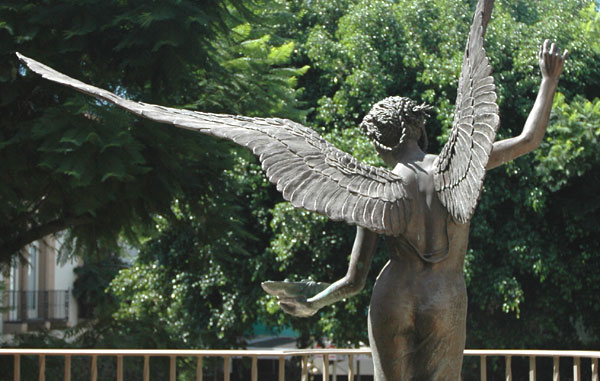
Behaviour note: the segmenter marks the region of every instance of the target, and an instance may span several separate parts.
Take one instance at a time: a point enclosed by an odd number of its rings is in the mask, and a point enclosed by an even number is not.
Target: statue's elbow
[[[357,277],[346,277],[345,282],[345,287],[348,293],[348,294],[353,295],[357,294],[364,288],[366,281],[366,279],[362,279]]]
[[[530,152],[536,149],[540,146],[542,139],[542,137],[535,136],[534,134],[526,134],[522,137],[521,141],[521,144],[523,148],[522,150],[524,154],[525,153]]]

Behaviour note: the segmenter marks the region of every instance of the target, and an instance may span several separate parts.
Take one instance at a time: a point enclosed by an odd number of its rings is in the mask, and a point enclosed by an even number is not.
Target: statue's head
[[[425,131],[426,120],[429,116],[428,111],[432,110],[432,107],[425,104],[418,105],[416,102],[406,97],[392,96],[394,97],[388,97],[376,103],[364,118],[360,125],[367,135],[374,143],[378,151],[383,152],[393,152],[402,145],[402,143],[409,139],[414,139],[418,141],[424,152],[427,147],[427,139]]]

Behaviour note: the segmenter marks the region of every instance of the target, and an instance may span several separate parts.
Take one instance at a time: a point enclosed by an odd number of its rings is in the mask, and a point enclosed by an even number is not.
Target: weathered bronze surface
[[[311,129],[289,120],[202,113],[130,101],[104,90],[80,82],[24,56],[18,57],[32,69],[46,78],[115,104],[139,116],[231,140],[250,149],[258,156],[269,179],[292,205],[323,214],[332,219],[358,226],[347,275],[333,284],[309,282],[263,282],[264,290],[278,297],[280,305],[286,312],[298,316],[310,316],[325,306],[355,294],[363,288],[376,247],[378,235],[385,234],[391,258],[379,275],[372,294],[368,325],[376,380],[456,380],[460,375],[465,340],[467,297],[463,273],[463,264],[468,242],[469,223],[477,204],[486,170],[503,164],[536,148],[545,134],[554,95],[566,56],[546,40],[540,48],[539,59],[542,77],[539,93],[521,134],[516,137],[494,142],[499,120],[494,81],[483,45],[484,36],[493,6],[493,0],[479,0],[466,45],[458,89],[453,127],[448,141],[438,156],[425,154],[426,137],[423,133],[429,107],[404,98],[390,97],[376,104],[361,124],[384,160],[393,170],[369,166],[334,147]]]

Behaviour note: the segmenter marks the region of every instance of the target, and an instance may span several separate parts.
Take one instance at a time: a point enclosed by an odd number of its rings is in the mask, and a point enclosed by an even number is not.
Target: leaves
[[[552,120],[542,147],[536,153],[536,158],[539,162],[536,172],[541,177],[551,191],[556,191],[566,185],[571,177],[585,176],[589,170],[595,166],[597,159],[600,155],[600,99],[590,101],[580,96],[576,98],[568,105],[563,94],[557,94],[554,104]]]
[[[76,77],[113,90],[126,97],[164,104],[197,107],[205,111],[287,116],[302,119],[304,113],[296,107],[296,78],[306,72],[306,68],[284,67],[294,43],[270,44],[268,34],[257,35],[239,15],[251,9],[241,4],[228,8],[229,3],[217,0],[201,4],[191,1],[162,3],[107,1],[57,2],[46,4],[23,2],[0,6],[3,18],[1,31],[10,29],[11,33],[0,32],[2,41],[0,73],[3,83],[1,95],[0,150],[2,181],[0,193],[8,199],[0,208],[0,259],[7,261],[24,241],[27,232],[46,226],[58,219],[94,216],[94,223],[82,224],[71,231],[82,254],[98,249],[97,241],[117,243],[120,233],[135,241],[150,234],[156,213],[172,219],[171,203],[173,199],[193,199],[219,188],[212,180],[232,165],[228,146],[186,131],[168,130],[140,120],[104,103],[76,96],[71,90],[56,87],[30,74],[16,62],[14,51],[23,51]],[[233,43],[233,37],[246,28],[244,41],[257,41],[258,45]],[[237,58],[250,61],[247,65],[235,65]],[[264,101],[254,106],[256,98]],[[230,30],[239,25],[237,33]],[[37,30],[49,31],[38,35]]]

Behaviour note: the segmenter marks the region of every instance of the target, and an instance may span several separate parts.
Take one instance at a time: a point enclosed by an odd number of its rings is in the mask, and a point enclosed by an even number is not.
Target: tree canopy
[[[25,244],[68,228],[81,252],[89,252],[98,247],[114,248],[120,236],[135,241],[153,229],[155,217],[174,218],[172,203],[177,198],[198,198],[220,187],[220,174],[234,163],[229,152],[231,146],[184,131],[168,130],[130,116],[105,104],[90,101],[68,90],[54,86],[27,72],[16,60],[15,50],[35,57],[76,77],[110,89],[134,99],[164,104],[201,108],[205,111],[303,117],[296,107],[295,77],[306,70],[284,66],[294,43],[278,44],[248,25],[256,10],[238,2],[216,1],[198,2],[95,1],[40,3],[19,1],[0,5],[2,20],[0,27],[2,66],[0,70],[1,92],[0,181],[0,260],[6,261]]]

